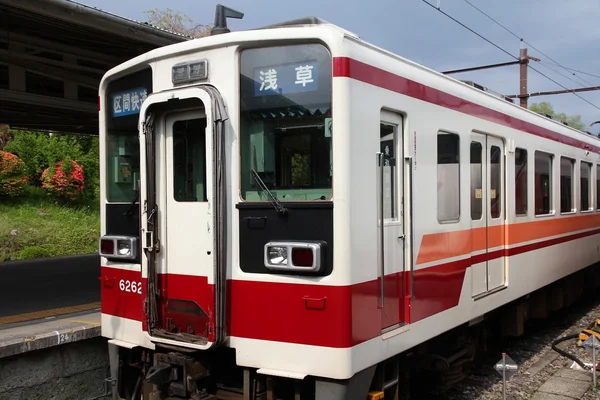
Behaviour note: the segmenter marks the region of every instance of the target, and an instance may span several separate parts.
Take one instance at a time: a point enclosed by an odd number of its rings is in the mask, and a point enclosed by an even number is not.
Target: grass
[[[27,196],[17,199],[0,199],[0,262],[13,260],[75,255],[91,254],[97,251],[100,228],[99,207],[97,201],[74,205],[61,203],[49,198],[44,192],[32,188]]]

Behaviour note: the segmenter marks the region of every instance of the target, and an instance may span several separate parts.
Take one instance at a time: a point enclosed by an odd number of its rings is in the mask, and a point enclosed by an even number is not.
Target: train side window
[[[592,211],[592,190],[591,186],[592,182],[591,178],[592,172],[592,164],[582,161],[580,165],[580,203],[581,211]]]
[[[573,180],[574,176],[574,160],[566,157],[561,157],[560,164],[560,184],[561,206],[560,204],[561,213],[569,213],[575,211],[573,199],[574,187],[573,189],[574,184]]]
[[[534,178],[535,192],[535,215],[546,215],[550,214],[553,207],[553,198],[552,194],[553,190],[552,186],[553,156],[547,153],[536,151],[534,157],[535,161],[534,168],[535,180]]]
[[[527,150],[520,148],[516,148],[515,153],[515,212],[517,216],[526,216],[528,212],[528,155]]]
[[[397,207],[398,191],[396,183],[397,179],[398,169],[396,153],[397,145],[397,130],[395,126],[385,123],[380,123],[380,150],[383,154],[384,160],[384,168],[383,172],[384,176],[384,205],[384,219],[390,219],[397,220]]]
[[[596,165],[596,209],[599,210],[600,210],[600,165]]]
[[[470,161],[471,183],[471,216],[472,220],[480,220],[482,216],[482,195],[483,191],[482,184],[482,146],[480,142],[472,141],[470,147]]]
[[[460,164],[459,135],[445,132],[438,132],[437,139],[437,214],[439,222],[457,222],[460,218]]]
[[[492,218],[499,218],[501,214],[502,200],[503,193],[501,193],[502,188],[501,153],[502,155],[501,149],[497,146],[491,146],[490,151],[490,160],[489,164],[490,172],[490,193],[489,197],[490,205],[490,214]]]

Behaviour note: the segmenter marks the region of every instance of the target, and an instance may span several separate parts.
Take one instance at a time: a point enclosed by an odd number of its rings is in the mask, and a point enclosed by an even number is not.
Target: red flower
[[[15,196],[20,194],[23,192],[28,181],[26,174],[24,162],[19,158],[13,154],[4,151],[0,151],[0,196]]]
[[[50,194],[60,197],[67,198],[71,200],[75,200],[85,188],[83,170],[75,161],[71,160],[71,167],[66,173],[61,160],[54,168],[50,167],[43,171],[41,178],[42,182],[42,187],[46,189]]]

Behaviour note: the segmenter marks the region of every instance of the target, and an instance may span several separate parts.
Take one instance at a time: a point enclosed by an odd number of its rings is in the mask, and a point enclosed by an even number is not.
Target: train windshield
[[[128,203],[137,201],[140,166],[140,153],[137,124],[142,103],[152,90],[152,70],[148,68],[141,71],[111,82],[107,88],[105,108],[106,124],[106,139],[105,143],[106,149],[106,191],[107,201],[111,203]]]
[[[272,194],[279,201],[329,200],[332,195],[332,171],[331,110],[332,76],[331,55],[324,46],[317,44],[297,45],[247,49],[241,52],[240,96],[241,194],[243,199],[267,201]]]

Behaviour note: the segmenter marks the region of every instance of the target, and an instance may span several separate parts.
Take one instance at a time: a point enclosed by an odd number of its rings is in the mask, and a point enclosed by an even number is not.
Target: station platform
[[[591,390],[592,381],[591,372],[564,368],[558,370],[538,388],[531,398],[531,400],[576,400],[583,399],[586,394]]]
[[[13,356],[36,350],[46,349],[52,347],[99,337],[101,333],[100,320],[100,312],[96,311],[73,313],[50,319],[40,319],[26,322],[0,325],[0,358]]]

